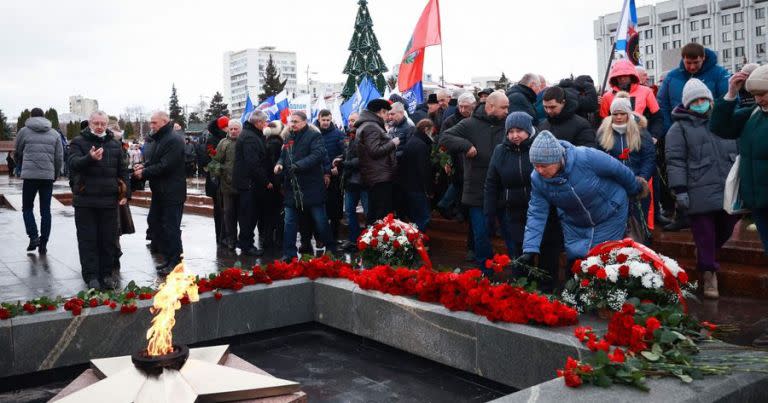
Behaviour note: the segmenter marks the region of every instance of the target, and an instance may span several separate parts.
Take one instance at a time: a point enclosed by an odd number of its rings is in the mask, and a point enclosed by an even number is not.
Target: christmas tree
[[[383,73],[389,71],[378,52],[380,47],[372,28],[373,24],[367,6],[367,0],[358,0],[359,7],[355,23],[354,32],[348,49],[351,53],[344,68],[343,73],[349,75],[341,95],[347,100],[355,93],[356,87],[362,80],[363,76],[369,76],[374,83],[378,91],[383,94],[387,84]]]
[[[223,102],[223,96],[217,91],[212,98],[209,107],[205,112],[204,118],[205,122],[209,122],[214,119],[218,118],[225,115],[229,115],[229,112],[227,108],[227,104]]]
[[[270,97],[276,95],[282,91],[287,83],[287,79],[280,81],[280,74],[274,64],[272,56],[270,53],[267,65],[265,69],[265,73],[262,77],[263,83],[262,87],[263,93],[259,94],[259,103]]]
[[[170,97],[169,106],[169,112],[170,120],[179,124],[182,128],[186,128],[186,118],[184,114],[183,109],[180,107],[176,89],[174,84],[172,84],[172,92]]]

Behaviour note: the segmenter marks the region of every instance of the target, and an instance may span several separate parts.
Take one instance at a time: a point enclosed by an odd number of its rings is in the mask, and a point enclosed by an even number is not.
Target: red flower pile
[[[500,255],[496,253],[492,259],[486,260],[485,265],[487,269],[492,269],[496,273],[500,273],[505,267],[509,265],[512,261],[508,256],[504,254]]]

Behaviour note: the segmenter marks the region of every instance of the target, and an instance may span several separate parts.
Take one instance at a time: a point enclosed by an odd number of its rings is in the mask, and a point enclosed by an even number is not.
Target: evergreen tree
[[[123,129],[124,127],[124,137],[126,138],[133,139],[135,138],[135,134],[133,126],[133,124],[129,121],[125,122],[124,122]]]
[[[30,116],[30,110],[28,109],[24,109],[26,110],[22,111],[17,120],[17,132],[23,128],[26,121]]]
[[[281,92],[284,88],[287,82],[287,79],[280,81],[280,74],[274,64],[272,56],[270,53],[267,65],[265,69],[265,74],[261,76],[263,81],[262,88],[263,92],[258,95],[260,103],[264,100]]]
[[[509,80],[508,79],[505,75],[503,71],[498,81],[495,86],[495,89],[499,90],[499,89],[503,90],[507,90],[509,88],[510,84]]]
[[[224,115],[229,115],[229,112],[227,108],[227,104],[223,102],[223,96],[217,91],[211,100],[209,107],[205,113],[205,123]]]
[[[10,128],[7,124],[7,118],[2,111],[1,109],[0,111],[0,140],[10,140]]]
[[[68,140],[71,140],[77,136],[80,132],[80,122],[78,121],[68,122],[65,128],[66,130],[66,136]]]
[[[188,119],[188,123],[192,124],[193,123],[202,123],[202,121],[198,115],[198,113],[196,112],[191,112]]]
[[[367,6],[367,0],[358,0],[359,6],[353,34],[348,49],[351,53],[344,68],[343,73],[349,75],[341,95],[346,99],[350,98],[355,92],[357,86],[362,80],[364,76],[368,76],[382,95],[387,84],[383,74],[389,70],[379,54],[380,47],[373,31],[373,24]]]
[[[170,120],[179,124],[182,128],[182,129],[186,128],[186,118],[184,114],[183,109],[180,107],[177,95],[177,91],[174,83],[172,86],[172,92],[170,97],[169,106],[169,112]]]
[[[54,129],[60,129],[60,127],[57,110],[53,108],[49,108],[44,114],[44,117],[50,121],[51,121],[53,130]]]

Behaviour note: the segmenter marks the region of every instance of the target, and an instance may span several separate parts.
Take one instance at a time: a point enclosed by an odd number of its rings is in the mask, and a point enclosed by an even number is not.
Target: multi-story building
[[[680,59],[680,48],[691,42],[699,43],[716,52],[718,57],[718,63],[732,72],[738,71],[745,63],[752,62],[763,64],[768,60],[766,56],[766,25],[768,10],[768,0],[671,0],[637,8],[639,43],[641,60],[648,73],[650,82],[656,82],[661,73],[666,72],[678,66]],[[594,34],[597,50],[599,83],[602,83],[606,70],[621,12],[617,12],[599,17],[594,23]]]
[[[274,64],[280,74],[281,79],[287,80],[285,88],[291,96],[297,91],[297,77],[296,52],[280,51],[268,46],[256,49],[250,48],[235,52],[229,51],[223,54],[223,95],[225,100],[229,105],[229,109],[233,118],[239,118],[244,111],[247,95],[250,95],[252,102],[258,102],[258,95],[261,91],[262,79],[270,56],[272,56]]]
[[[91,113],[95,112],[99,109],[98,105],[98,101],[95,99],[84,98],[83,96],[79,95],[69,96],[69,112],[80,117],[80,120],[88,119]]]

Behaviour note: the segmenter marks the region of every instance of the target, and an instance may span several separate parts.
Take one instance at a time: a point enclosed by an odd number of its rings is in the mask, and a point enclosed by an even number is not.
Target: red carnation
[[[582,288],[583,287],[588,287],[590,283],[591,282],[587,279],[582,279],[580,284]]]
[[[5,320],[10,318],[11,316],[10,312],[8,309],[4,308],[0,308],[0,320]]]
[[[51,311],[56,310],[56,306],[54,305],[48,305],[47,308],[47,310]]]
[[[107,306],[109,306],[111,301],[109,299],[105,299],[102,303],[102,305]]]
[[[596,276],[597,278],[603,280],[607,278],[607,274],[605,270],[602,268],[601,268],[597,271]]]
[[[581,377],[577,374],[571,371],[569,371],[564,374],[565,384],[569,387],[576,388],[582,385],[582,381]]]
[[[93,308],[98,306],[99,304],[98,300],[95,298],[91,298],[89,301],[89,306]]]
[[[630,277],[629,276],[629,268],[627,265],[623,265],[619,267],[619,275],[624,278]]]
[[[626,358],[623,350],[622,349],[617,347],[612,353],[608,354],[608,357],[611,362],[618,363],[622,363],[626,361]]]
[[[393,243],[393,247],[396,249],[401,247],[401,243],[400,245],[399,241],[395,240]]]
[[[370,243],[370,246],[374,248],[377,247],[378,243],[378,239],[377,238],[373,238]]]
[[[627,160],[629,159],[630,149],[628,148],[624,148],[622,152],[619,156],[619,159],[622,160]]]
[[[185,305],[190,303],[190,299],[188,295],[185,295],[180,299],[180,303],[183,305]]]
[[[362,251],[363,250],[367,247],[367,243],[366,245],[363,241],[359,241],[361,242],[358,242],[358,249]]]
[[[23,308],[23,310],[30,314],[33,314],[36,310],[36,306],[30,303],[25,303],[22,308]]]
[[[116,308],[117,304],[116,302],[112,301],[109,303],[109,307],[114,310]]]
[[[646,324],[646,338],[649,339],[653,339],[653,335],[655,330],[660,329],[661,325],[660,321],[656,318],[655,317],[651,317],[647,319]]]
[[[136,298],[136,293],[134,291],[130,291],[126,293],[125,298],[128,299],[132,299]]]
[[[616,261],[621,264],[625,263],[628,259],[628,256],[624,254],[620,254],[616,257]]]
[[[681,271],[678,275],[677,277],[680,283],[684,284],[688,283],[689,279],[687,274],[685,271]]]
[[[214,292],[214,297],[216,300],[220,300],[222,297],[223,296],[221,292],[216,292],[215,294]]]
[[[82,308],[80,305],[76,305],[78,306],[73,307],[72,312],[73,316],[78,316],[81,314]]]

